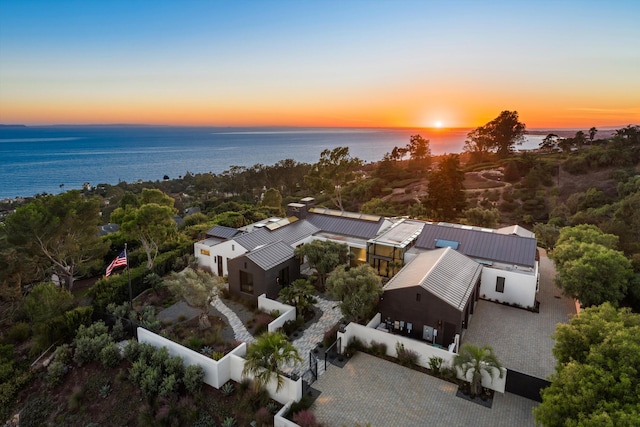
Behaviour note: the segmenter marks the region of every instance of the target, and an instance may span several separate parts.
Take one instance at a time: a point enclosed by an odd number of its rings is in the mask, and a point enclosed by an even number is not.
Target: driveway
[[[535,426],[532,410],[538,403],[512,394],[495,394],[492,408],[487,408],[475,403],[470,402],[456,396],[457,386],[453,384],[364,353],[360,352],[351,358],[343,368],[331,365],[312,387],[322,392],[311,407],[318,421],[328,427],[363,425],[370,423],[372,427],[472,426],[476,427],[515,426]]]
[[[540,287],[537,298],[540,302],[540,313],[535,313],[521,309],[481,300],[477,304],[475,312],[469,323],[469,327],[462,338],[463,343],[471,343],[477,345],[490,345],[504,366],[534,376],[546,379],[554,371],[556,362],[552,352],[554,341],[551,337],[558,323],[567,323],[572,315],[576,313],[574,301],[565,297],[553,282],[555,271],[553,263],[547,256],[546,251],[540,249],[539,271],[540,275]]]

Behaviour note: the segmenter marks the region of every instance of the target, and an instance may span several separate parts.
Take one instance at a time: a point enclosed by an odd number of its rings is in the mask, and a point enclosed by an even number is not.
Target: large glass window
[[[496,284],[496,292],[504,293],[505,278],[503,277],[497,277]]]
[[[252,274],[245,271],[240,271],[240,287],[242,292],[253,294],[253,276]]]

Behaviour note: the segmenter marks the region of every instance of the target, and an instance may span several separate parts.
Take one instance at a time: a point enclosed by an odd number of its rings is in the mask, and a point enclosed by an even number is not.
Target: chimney
[[[315,199],[312,197],[308,197],[301,199],[299,203],[288,203],[286,213],[288,217],[294,216],[301,220],[306,218],[309,209],[315,206]]]

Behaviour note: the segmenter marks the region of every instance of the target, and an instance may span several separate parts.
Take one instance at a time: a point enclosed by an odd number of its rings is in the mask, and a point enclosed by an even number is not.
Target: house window
[[[421,301],[421,295],[420,293],[416,293],[416,301],[419,302]]]
[[[232,245],[232,251],[235,251],[235,245]]]
[[[206,249],[200,249],[200,253],[203,255],[208,256],[210,255],[210,251]]]
[[[244,271],[240,271],[240,288],[242,292],[253,294],[253,275],[250,273]]]
[[[496,292],[503,293],[504,293],[504,289],[505,279],[504,277],[497,277],[496,286]]]

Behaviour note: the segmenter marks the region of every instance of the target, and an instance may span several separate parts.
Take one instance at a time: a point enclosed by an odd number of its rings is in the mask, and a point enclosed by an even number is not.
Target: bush
[[[62,361],[55,360],[49,364],[45,377],[45,381],[49,386],[53,387],[62,383],[63,378],[67,371],[67,367]]]
[[[292,403],[292,404],[289,410],[289,414],[293,417],[299,412],[309,409],[313,403],[313,399],[308,395],[304,394],[300,400],[296,402]]]
[[[387,345],[384,343],[379,343],[375,341],[371,341],[370,346],[369,348],[372,354],[379,357],[381,356],[385,356],[387,351]]]
[[[293,417],[293,421],[301,427],[315,427],[319,426],[319,425],[313,412],[309,410],[303,410],[296,413]]]
[[[111,368],[116,366],[120,363],[121,357],[120,349],[115,343],[111,342],[101,349],[99,354],[99,358],[102,364],[106,367]]]
[[[124,356],[128,361],[132,363],[137,360],[140,354],[140,343],[136,340],[129,340],[127,344],[124,349]]]
[[[429,367],[432,372],[437,375],[439,374],[442,366],[443,358],[434,356],[433,356],[429,358]]]
[[[171,398],[176,394],[179,383],[175,375],[171,374],[172,375],[165,376],[162,380],[159,390],[158,394],[160,397]]]
[[[25,322],[18,322],[12,326],[7,333],[7,338],[9,342],[16,343],[21,343],[25,341],[30,337],[31,331],[29,325]]]
[[[186,368],[183,381],[185,386],[187,390],[190,394],[195,394],[200,390],[204,376],[204,371],[202,367],[198,365],[191,365]]]
[[[407,350],[402,343],[398,342],[396,345],[397,358],[400,364],[407,367],[411,367],[417,365],[418,360],[419,356],[415,351],[411,350]]]
[[[94,360],[98,357],[101,350],[109,344],[113,342],[106,326],[103,321],[99,321],[88,327],[81,325],[75,339],[76,350],[73,358],[74,362],[81,366],[86,363]]]

